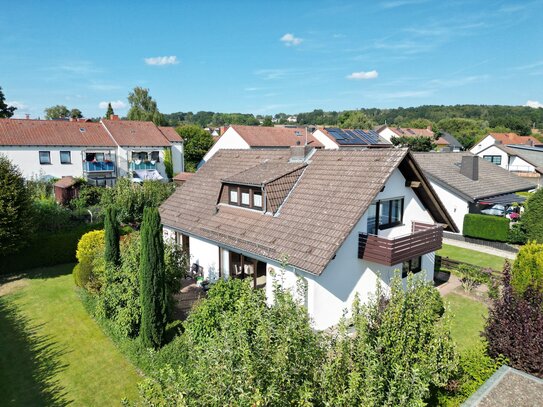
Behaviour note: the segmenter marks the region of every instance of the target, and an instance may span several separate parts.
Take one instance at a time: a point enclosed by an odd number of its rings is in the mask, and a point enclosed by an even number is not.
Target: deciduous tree
[[[132,92],[129,93],[128,100],[130,104],[130,108],[126,117],[130,120],[143,121],[152,121],[157,125],[165,125],[166,121],[163,115],[159,112],[156,101],[149,95],[149,90],[141,87],[135,87]]]
[[[65,119],[70,117],[70,111],[66,106],[62,105],[54,105],[56,106],[49,107],[44,110],[46,119]]]
[[[391,141],[393,145],[403,147],[408,147],[411,151],[424,152],[432,151],[434,148],[433,140],[431,138],[422,136],[418,137],[409,137],[403,136],[401,137],[392,137]]]
[[[372,129],[375,123],[371,118],[361,111],[345,111],[339,115],[338,120],[338,124],[340,128],[361,129]]]
[[[542,293],[543,293],[543,244],[538,244],[534,242],[530,242],[522,247],[521,247],[513,265],[511,276],[511,285],[516,295],[522,295],[530,288]]]
[[[144,213],[141,234],[140,280],[141,321],[140,336],[143,346],[157,348],[162,345],[167,319],[167,299],[165,275],[164,254],[164,248],[160,216],[157,208],[145,208]]]
[[[213,137],[208,132],[196,125],[187,125],[176,128],[177,133],[184,139],[184,147],[185,167],[186,171],[192,172],[196,171],[197,166],[204,156],[214,143]]]

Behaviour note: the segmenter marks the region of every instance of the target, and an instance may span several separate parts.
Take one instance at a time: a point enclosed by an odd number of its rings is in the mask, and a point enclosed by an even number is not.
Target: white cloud
[[[358,72],[354,72],[347,76],[347,79],[356,80],[361,80],[374,79],[378,77],[378,73],[375,69],[371,71],[367,71],[367,72],[362,71]]]
[[[526,106],[534,108],[543,108],[543,103],[539,102],[540,101],[528,100],[525,105]]]
[[[109,101],[103,101],[99,103],[99,108],[102,109],[107,109],[108,105],[108,103],[111,103],[113,109],[122,109],[126,108],[126,103],[120,100],[115,101],[107,102]]]
[[[300,45],[303,40],[303,39],[296,37],[293,34],[289,33],[285,33],[280,39],[280,41],[284,42],[286,46],[296,46]]]
[[[179,63],[176,56],[161,56],[159,57],[154,57],[146,58],[144,59],[146,64],[149,65],[163,66],[164,65],[174,65]]]
[[[6,101],[6,103],[8,106],[12,106],[20,110],[25,109],[28,107],[27,105],[22,102],[16,101]]]

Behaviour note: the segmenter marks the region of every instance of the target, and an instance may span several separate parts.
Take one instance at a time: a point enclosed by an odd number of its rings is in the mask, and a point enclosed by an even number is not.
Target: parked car
[[[503,216],[506,214],[506,210],[505,206],[499,204],[495,204],[490,208],[486,208],[488,209],[481,210],[481,213],[489,215],[499,216]]]

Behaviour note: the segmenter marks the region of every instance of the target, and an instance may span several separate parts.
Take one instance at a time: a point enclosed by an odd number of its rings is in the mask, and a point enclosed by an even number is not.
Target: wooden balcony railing
[[[390,266],[401,263],[404,261],[441,249],[442,243],[443,228],[439,225],[432,225],[413,221],[412,230],[410,234],[394,238],[389,238],[363,233],[359,233],[359,243],[358,258],[369,261]]]

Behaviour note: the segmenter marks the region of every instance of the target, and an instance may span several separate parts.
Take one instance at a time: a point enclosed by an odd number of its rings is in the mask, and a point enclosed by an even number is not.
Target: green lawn
[[[443,247],[436,254],[442,257],[449,257],[450,259],[464,262],[482,267],[489,267],[497,271],[502,271],[505,258],[480,252],[451,245],[443,244]]]
[[[480,302],[455,293],[450,293],[445,296],[444,300],[450,304],[450,311],[453,315],[452,319],[451,334],[458,347],[459,353],[471,347],[481,340],[480,333],[484,327],[485,319],[488,314],[488,310],[486,306]]]
[[[72,265],[64,265],[35,271],[26,279],[0,285],[0,396],[2,405],[13,406],[69,405],[88,406],[118,406],[123,396],[134,399],[137,393],[137,383],[141,378],[134,366],[127,361],[86,312],[77,294],[71,273]]]

